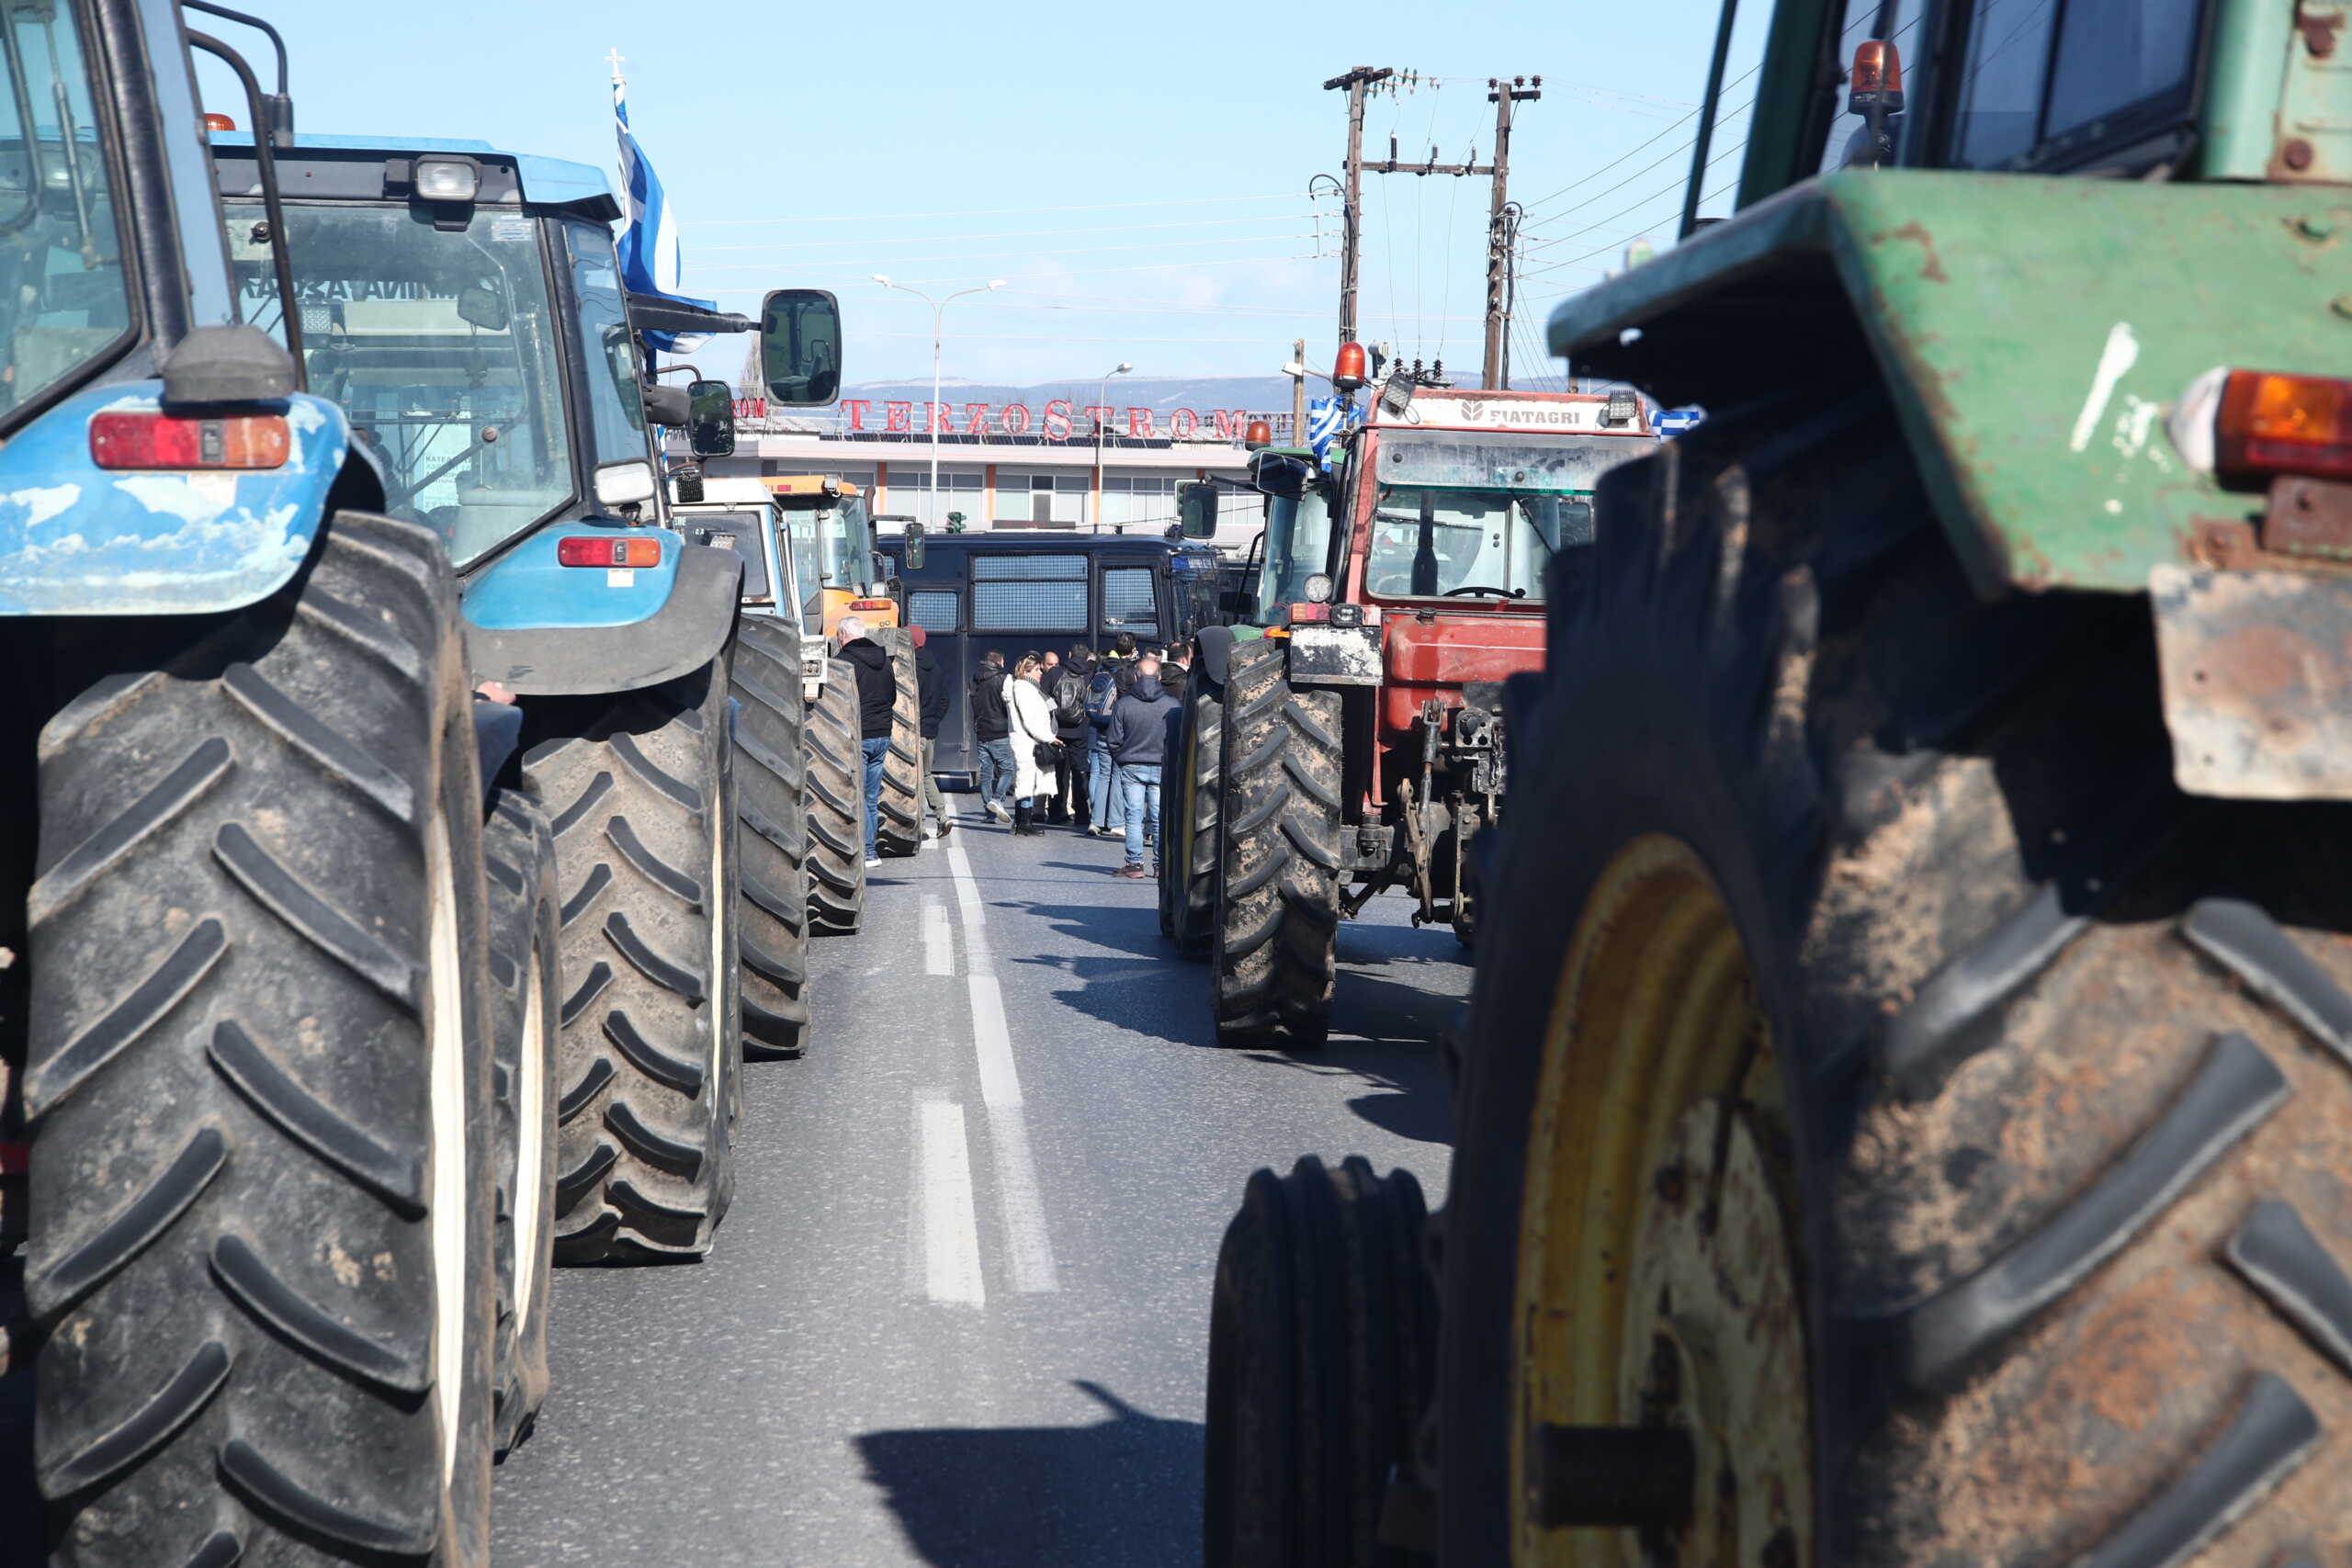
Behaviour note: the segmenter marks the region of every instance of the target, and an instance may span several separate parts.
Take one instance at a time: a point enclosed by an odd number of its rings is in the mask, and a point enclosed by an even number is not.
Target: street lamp
[[[1102,522],[1104,427],[1107,421],[1098,417],[1095,433],[1096,457],[1094,477],[1094,503],[1096,530],[1100,531]],[[1130,372],[1133,367],[1128,362],[1122,361],[1100,379],[1097,410],[1107,412],[1107,381],[1114,376]]]
[[[908,292],[932,305],[933,311],[933,394],[927,417],[931,437],[929,491],[935,521],[938,506],[939,428],[943,320],[944,304],[967,295],[990,291],[1005,287],[1005,279],[991,280],[985,285],[951,293],[937,299],[910,286],[895,282],[886,275],[875,274],[872,279],[884,287]]]

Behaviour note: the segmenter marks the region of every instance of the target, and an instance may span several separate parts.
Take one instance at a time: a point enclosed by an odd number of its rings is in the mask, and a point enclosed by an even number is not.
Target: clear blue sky
[[[1510,191],[1531,209],[1513,374],[1556,372],[1537,348],[1549,303],[1614,267],[1633,235],[1671,236],[1717,0],[1177,7],[1126,5],[1030,8],[926,1],[802,7],[730,0],[672,6],[535,0],[412,0],[394,6],[266,6],[288,38],[301,130],[462,136],[614,168],[606,51],[624,55],[633,123],[684,223],[687,288],[743,310],[768,286],[833,287],[847,307],[851,381],[928,375],[930,310],[867,281],[877,271],[942,292],[1001,276],[1006,289],[948,308],[947,377],[1020,383],[1094,376],[1125,358],[1142,375],[1270,374],[1302,335],[1323,365],[1336,327],[1337,203],[1306,198],[1311,175],[1339,170],[1344,140],[1343,97],[1319,84],[1357,63],[1411,69],[1430,82],[1370,105],[1366,154],[1385,157],[1392,131],[1405,157],[1491,155],[1490,74],[1543,74],[1544,97],[1518,108]],[[1475,375],[1478,355],[1487,181],[1367,175],[1363,335]],[[207,107],[236,108],[208,62]],[[1753,39],[1743,37],[1731,76],[1753,63]],[[1716,146],[1735,146],[1745,131],[1736,116]]]

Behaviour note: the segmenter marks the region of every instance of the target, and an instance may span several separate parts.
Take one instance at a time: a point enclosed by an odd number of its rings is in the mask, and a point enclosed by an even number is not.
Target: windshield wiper
[[[1501,598],[1514,600],[1525,597],[1527,590],[1521,588],[1504,588],[1478,585],[1466,585],[1445,591],[1442,596],[1450,597],[1469,594],[1493,595]]]

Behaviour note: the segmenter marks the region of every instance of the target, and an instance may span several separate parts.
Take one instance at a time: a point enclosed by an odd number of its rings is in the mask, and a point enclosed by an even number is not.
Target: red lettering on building
[[[1127,410],[1128,426],[1127,434],[1132,437],[1153,438],[1156,434],[1152,410],[1130,406]]]
[[[885,433],[910,433],[911,429],[911,414],[912,403],[909,401],[886,401],[884,405],[886,412]]]
[[[1052,400],[1045,407],[1043,434],[1047,440],[1061,441],[1069,439],[1072,427],[1072,405],[1068,400]]]
[[[1171,412],[1170,431],[1173,439],[1185,440],[1193,438],[1197,433],[1199,422],[1196,413],[1192,409],[1181,408]]]
[[[1001,420],[1001,432],[1009,436],[1025,434],[1031,426],[1031,412],[1026,404],[1016,403],[1006,406]]]
[[[848,429],[852,432],[860,432],[865,429],[864,421],[866,411],[872,406],[870,400],[843,400],[841,405],[848,413]]]
[[[967,419],[966,434],[980,435],[986,435],[989,430],[991,404],[983,402],[968,402],[964,406]]]
[[[925,433],[935,434],[955,433],[953,408],[948,404],[925,402]]]
[[[1093,431],[1099,433],[1106,431],[1111,415],[1114,411],[1108,406],[1088,405],[1082,411],[1091,421]]]
[[[1239,411],[1215,410],[1210,413],[1216,439],[1238,441],[1246,434],[1246,414]]]

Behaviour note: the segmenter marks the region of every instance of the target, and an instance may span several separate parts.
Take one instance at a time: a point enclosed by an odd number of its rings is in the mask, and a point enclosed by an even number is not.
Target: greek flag
[[[716,309],[713,301],[684,296],[680,291],[682,249],[675,220],[669,209],[662,184],[632,133],[625,103],[625,84],[616,75],[613,85],[620,164],[628,223],[616,247],[624,288],[631,294],[664,296],[707,309]],[[690,354],[707,340],[706,335],[648,332],[642,335],[650,348],[675,355]]]
[[[1361,422],[1361,416],[1350,417],[1354,412],[1342,406],[1337,398],[1321,398],[1308,400],[1307,445],[1324,468],[1330,468],[1329,449],[1349,424]]]

